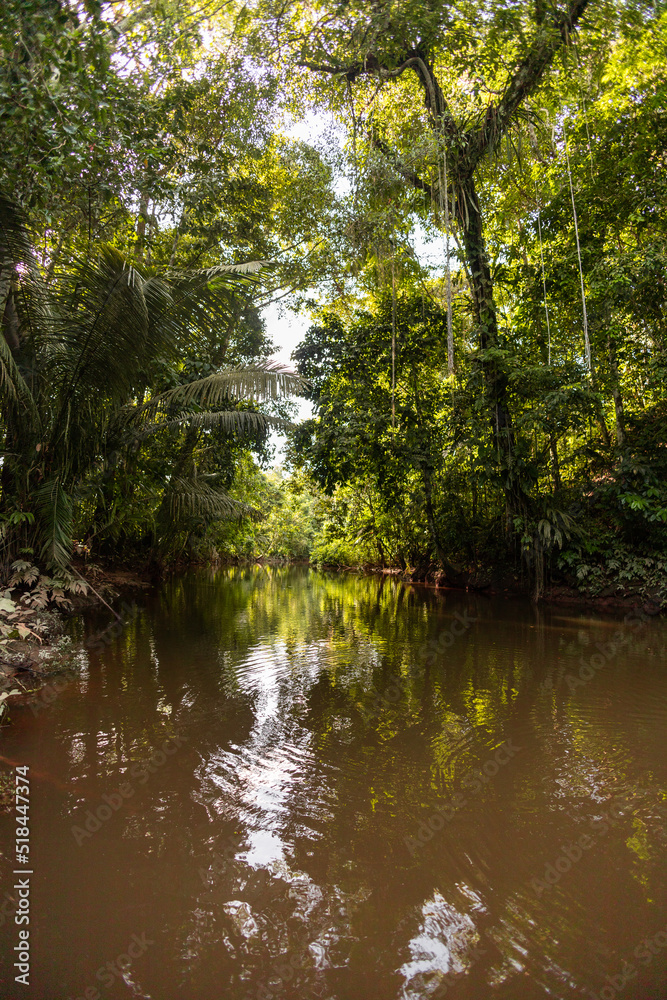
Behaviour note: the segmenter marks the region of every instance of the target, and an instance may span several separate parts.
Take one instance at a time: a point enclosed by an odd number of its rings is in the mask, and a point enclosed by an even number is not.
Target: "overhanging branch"
[[[372,143],[376,146],[395,168],[399,174],[414,187],[431,194],[431,185],[425,181],[414,171],[405,166],[401,161],[397,153],[393,150],[381,139],[376,134],[372,134],[371,139]]]
[[[416,49],[407,51],[396,67],[391,68],[380,62],[373,53],[368,53],[361,62],[356,62],[345,66],[328,63],[320,63],[302,60],[299,65],[312,71],[345,78],[349,82],[353,82],[361,75],[375,75],[384,80],[395,79],[401,76],[409,69],[414,69],[424,91],[426,99],[426,106],[432,117],[437,132],[446,131],[453,135],[458,132],[454,118],[449,109],[443,92],[436,77],[423,52]]]
[[[569,35],[578,23],[591,0],[571,0],[567,12],[556,19],[542,21],[535,39],[528,53],[508,83],[497,106],[490,103],[482,126],[470,134],[467,145],[466,156],[468,171],[472,174],[479,160],[494,148],[521,104],[538,86],[545,72],[561,45],[566,44]]]

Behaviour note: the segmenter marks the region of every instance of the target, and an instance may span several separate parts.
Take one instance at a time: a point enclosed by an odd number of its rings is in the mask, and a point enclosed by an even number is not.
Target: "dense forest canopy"
[[[75,539],[96,559],[169,561],[218,553],[399,566],[420,577],[436,565],[449,583],[479,586],[517,574],[539,595],[550,578],[601,591],[632,581],[662,604],[667,534],[665,351],[667,233],[665,215],[667,13],[662,4],[584,0],[489,2],[252,2],[9,0],[2,12],[0,203],[1,396],[3,445],[0,512],[5,564],[17,576],[37,566],[66,577]],[[312,325],[293,357],[295,373],[270,360],[275,348],[262,309],[276,300],[307,315]],[[310,398],[315,416],[290,430],[285,469],[265,472],[272,460],[271,426],[287,428],[296,393]]]

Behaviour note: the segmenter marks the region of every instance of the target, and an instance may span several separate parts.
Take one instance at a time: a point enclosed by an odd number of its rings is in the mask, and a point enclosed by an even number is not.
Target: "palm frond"
[[[0,333],[0,400],[2,399],[14,409],[21,407],[24,413],[27,413],[35,424],[39,424],[39,414],[34,398],[15,361],[12,353],[4,337]]]
[[[251,261],[246,263],[227,265],[219,265],[194,271],[185,271],[172,269],[167,272],[168,279],[177,284],[184,283],[188,285],[206,283],[219,277],[241,275],[254,275],[271,263],[267,261]]]
[[[169,491],[165,498],[168,511],[172,520],[180,520],[187,517],[204,518],[212,520],[221,519],[239,519],[245,516],[260,517],[259,512],[249,505],[235,500],[223,489],[214,489],[201,479],[176,477],[170,481]]]
[[[213,330],[219,332],[228,328],[242,310],[238,306],[243,304],[248,297],[247,293],[257,285],[257,273],[265,266],[265,262],[255,261],[236,265],[221,265],[194,271],[168,271],[164,276],[171,290],[173,302],[169,316],[170,321],[178,325],[181,332],[191,340],[197,337],[208,338]]]
[[[285,432],[293,429],[294,425],[290,420],[250,410],[223,410],[225,411],[182,412],[177,416],[161,421],[148,423],[132,433],[133,439],[139,441],[159,432],[186,425],[204,429],[219,428],[228,433],[248,432],[254,434],[260,433],[269,428]]]
[[[306,381],[281,362],[268,361],[245,367],[225,370],[156,395],[143,408],[146,413],[168,410],[172,406],[186,407],[195,405],[204,408],[209,408],[231,398],[256,402],[264,402],[284,396],[301,394],[307,387]]]
[[[173,301],[169,285],[156,277],[146,278],[114,248],[105,245],[94,258],[71,261],[66,272],[57,276],[55,286],[59,309],[52,338],[54,370],[62,387],[62,405],[81,394],[123,401],[131,394],[142,368],[158,354],[173,355],[177,339],[177,331],[168,317]]]
[[[254,434],[270,429],[286,432],[294,429],[294,425],[291,421],[277,416],[249,410],[234,410],[230,411],[208,411],[192,414],[185,420],[192,426],[199,427],[204,429],[219,428],[230,433],[242,431]]]
[[[63,488],[59,478],[45,482],[34,491],[34,498],[38,535],[38,540],[41,544],[41,557],[49,567],[65,568],[71,560],[72,546],[73,513],[71,499]]]
[[[219,266],[192,272],[168,272],[162,275],[149,269],[141,270],[126,260],[117,248],[104,244],[95,256],[70,260],[54,281],[59,307],[52,342],[52,368],[64,390],[62,401],[66,402],[83,391],[114,400],[127,400],[151,361],[174,357],[180,344],[229,325],[239,290],[251,283],[253,274],[263,266],[261,262]]]

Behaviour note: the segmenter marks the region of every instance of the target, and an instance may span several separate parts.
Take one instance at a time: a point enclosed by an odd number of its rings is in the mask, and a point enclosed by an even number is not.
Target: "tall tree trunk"
[[[385,80],[396,79],[409,70],[415,73],[419,81],[433,136],[439,151],[447,151],[448,177],[456,197],[455,210],[461,233],[482,351],[493,349],[498,345],[498,327],[491,272],[485,245],[480,207],[474,183],[475,172],[484,159],[494,153],[525,102],[537,89],[556,54],[567,43],[591,0],[568,0],[563,10],[539,1],[534,11],[537,30],[525,54],[516,65],[498,99],[489,100],[484,116],[471,127],[458,123],[434,72],[433,58],[425,44],[418,43],[394,54],[394,58],[385,64],[379,61],[375,52],[367,51],[362,58],[345,65],[304,61],[299,64],[317,72],[334,74],[352,84],[358,77],[371,74]],[[522,488],[512,475],[512,423],[508,404],[507,379],[496,361],[487,357],[481,360],[491,413],[492,431],[496,441],[501,472],[505,474],[507,508],[510,513],[526,511],[527,499]],[[376,131],[371,129],[372,141],[390,160],[410,185],[432,195],[431,184],[393,151]]]
[[[481,212],[473,177],[460,181],[456,204],[457,216],[461,231],[473,301],[474,314],[478,326],[480,348],[485,352],[498,346],[498,325],[492,275],[485,242]],[[512,463],[513,428],[507,395],[508,384],[506,375],[499,369],[497,362],[484,358],[481,363],[488,395],[491,414],[492,432],[501,464],[510,472]],[[511,512],[524,507],[525,496],[518,484],[513,483],[505,490]]]
[[[622,447],[625,443],[625,436],[624,413],[623,403],[619,385],[615,384],[612,392],[615,409],[615,427],[617,446]]]

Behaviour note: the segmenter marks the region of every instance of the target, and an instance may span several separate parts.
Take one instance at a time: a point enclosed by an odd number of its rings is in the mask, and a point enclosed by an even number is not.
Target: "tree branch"
[[[362,64],[353,64],[347,67],[321,63],[315,63],[308,61],[300,61],[297,66],[309,69],[314,72],[321,72],[336,76],[344,76],[348,79],[353,80],[364,70]]]
[[[387,144],[374,133],[370,136],[372,142],[392,164],[405,180],[407,180],[413,187],[431,194],[431,185],[423,180],[418,174],[402,164],[397,153],[390,148]]]
[[[549,21],[545,20],[541,22],[537,35],[528,53],[508,83],[497,107],[492,104],[488,107],[484,122],[481,127],[469,136],[466,153],[467,169],[471,175],[480,159],[493,149],[502,136],[513,116],[521,104],[537,87],[557,51],[567,40],[570,33],[576,26],[591,0],[571,0],[567,13]]]
[[[379,62],[373,53],[367,54],[362,61],[346,66],[304,61],[298,64],[313,71],[343,77],[349,82],[353,82],[361,75],[377,74],[382,79],[394,79],[400,76],[408,69],[413,69],[418,77],[426,96],[426,106],[432,116],[437,131],[445,130],[452,134],[457,134],[456,122],[447,105],[446,99],[432,68],[428,63],[423,53],[416,49],[408,51],[400,64],[392,69]]]
[[[446,132],[453,136],[458,135],[458,129],[454,118],[449,108],[443,92],[436,77],[432,67],[421,53],[416,51],[409,54],[409,59],[404,63],[405,67],[412,66],[427,96],[426,106],[431,113],[437,133]]]

